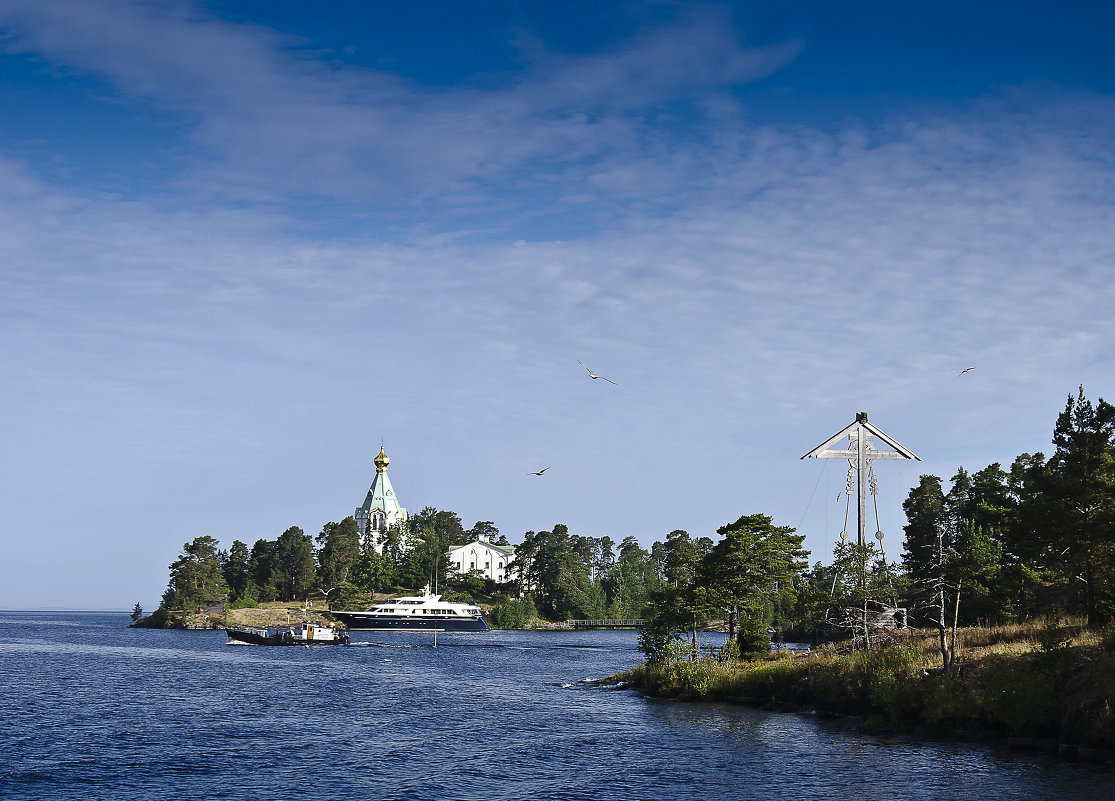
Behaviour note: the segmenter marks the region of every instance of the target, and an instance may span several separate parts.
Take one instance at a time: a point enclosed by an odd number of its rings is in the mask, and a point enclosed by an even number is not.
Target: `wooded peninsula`
[[[456,513],[426,507],[376,549],[363,540],[353,517],[327,524],[315,538],[292,526],[274,540],[234,541],[226,551],[211,537],[197,537],[170,566],[170,580],[153,623],[209,607],[244,608],[267,602],[318,599],[335,608],[364,608],[376,593],[404,593],[436,581],[449,597],[481,602],[493,627],[511,628],[570,619],[643,619],[640,646],[647,663],[623,678],[652,694],[729,699],[855,715],[890,724],[948,726],[1110,758],[1114,747],[1115,624],[1115,406],[1086,399],[1082,386],[1054,421],[1051,456],[1038,452],[1018,455],[1007,470],[997,462],[972,472],[961,466],[946,484],[939,476],[923,475],[903,503],[907,523],[901,560],[888,560],[875,543],[839,542],[830,563],[810,563],[800,534],[760,513],[746,514],[716,530],[717,539],[676,530],[646,550],[633,535],[621,541],[572,534],[565,525],[525,533],[509,566],[509,580],[498,584],[476,572],[453,572],[444,554],[475,539],[510,545],[489,520],[465,529]],[[714,650],[702,645],[699,633],[717,624],[728,630],[727,644]],[[770,646],[788,640],[822,645],[797,658]]]

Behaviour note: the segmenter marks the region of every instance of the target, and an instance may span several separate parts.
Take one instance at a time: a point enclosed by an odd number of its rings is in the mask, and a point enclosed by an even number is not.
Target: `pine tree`
[[[1072,573],[1083,579],[1085,594],[1084,604],[1090,627],[1099,627],[1115,617],[1115,578],[1112,574],[1115,563],[1115,407],[1102,399],[1095,405],[1086,399],[1081,385],[1077,398],[1069,396],[1064,410],[1057,419],[1053,439],[1056,449],[1048,464],[1049,502],[1057,523],[1059,541],[1071,561]]]
[[[180,610],[193,614],[206,605],[227,602],[228,588],[221,571],[217,547],[219,543],[214,537],[204,536],[185,544],[179,557],[169,568],[171,572],[168,587],[163,596],[163,607],[170,610]]]

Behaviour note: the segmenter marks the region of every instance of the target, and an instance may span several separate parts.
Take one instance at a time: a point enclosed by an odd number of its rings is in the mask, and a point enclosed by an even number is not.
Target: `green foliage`
[[[354,568],[351,583],[357,590],[368,593],[385,591],[397,581],[394,566],[388,557],[372,549],[367,549],[362,552]]]
[[[1086,399],[1081,386],[1077,398],[1070,396],[1055,426],[1053,440],[1056,450],[1048,464],[1048,481],[1049,505],[1057,520],[1057,544],[1063,546],[1073,572],[1083,578],[1085,595],[1083,602],[1090,626],[1097,627],[1112,622],[1115,608],[1115,469],[1115,407],[1101,399],[1094,405]]]
[[[335,609],[357,610],[369,607],[373,596],[370,591],[366,591],[358,584],[351,582],[342,582],[336,586],[330,596],[330,608]]]
[[[353,578],[361,554],[360,533],[358,525],[354,517],[350,516],[338,523],[326,523],[316,538],[319,550],[317,554],[319,579],[326,589],[334,587]]]
[[[956,625],[1034,619],[1049,613],[1085,613],[1092,628],[1115,622],[1115,407],[1101,399],[1095,404],[1085,398],[1082,386],[1074,398],[1071,394],[1053,429],[1054,455],[1047,460],[1041,453],[1019,455],[1007,473],[996,463],[972,475],[959,468],[946,495],[937,476],[924,476],[906,501],[906,568],[913,583],[909,603],[932,612],[943,629],[946,610],[957,614],[957,596],[964,600],[955,619]]]
[[[738,624],[741,654],[756,653],[760,632],[764,632],[771,600],[783,588],[788,587],[807,565],[807,553],[801,546],[805,535],[798,535],[792,527],[774,526],[770,517],[762,514],[744,515],[733,523],[720,528],[717,533],[722,537],[701,560],[697,567],[693,588],[704,609],[719,608],[728,614],[730,634],[734,634]]]
[[[254,583],[249,581],[247,585],[239,596],[230,599],[227,605],[228,609],[259,608],[259,590]]]
[[[752,609],[742,616],[739,632],[735,641],[741,658],[752,658],[769,653],[771,648],[771,638],[764,624],[763,616],[760,610]]]
[[[142,618],[143,614],[143,610],[141,605],[137,602],[134,607],[132,613],[131,611],[130,617],[133,622],[137,622]]]
[[[312,539],[297,527],[290,527],[277,539],[272,556],[272,577],[275,582],[278,593],[278,600],[291,601],[303,599],[316,589],[317,581]]]
[[[251,581],[250,559],[251,553],[245,543],[235,539],[228,552],[220,552],[221,570],[229,590],[229,597],[232,603],[238,602],[245,594]]]
[[[538,617],[538,612],[532,599],[528,597],[513,599],[507,599],[493,608],[488,618],[489,622],[494,628],[503,629],[522,629],[532,620]]]
[[[217,551],[218,541],[210,536],[203,536],[185,544],[177,560],[169,566],[170,580],[162,599],[162,605],[167,609],[194,613],[206,606],[225,603],[229,591],[222,573]]]
[[[453,580],[453,586],[457,587],[474,597],[483,593],[487,586],[488,581],[482,569],[471,569],[464,574],[456,576]]]
[[[717,531],[723,538],[715,544],[692,543],[685,532],[673,532],[665,556],[667,583],[655,595],[640,640],[640,648],[650,663],[670,661],[681,632],[689,632],[693,642],[700,625],[713,616],[726,617],[735,652],[744,656],[767,654],[770,649],[769,624],[787,622],[796,606],[797,596],[794,586],[806,564],[806,553],[801,547],[804,537],[795,533],[793,528],[774,526],[770,517],[758,514],[743,517]],[[691,561],[695,554],[701,554],[697,562]]]

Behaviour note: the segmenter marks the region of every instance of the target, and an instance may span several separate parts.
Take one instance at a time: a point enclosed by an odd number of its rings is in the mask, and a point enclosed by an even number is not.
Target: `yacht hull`
[[[452,617],[439,618],[413,615],[397,616],[374,614],[369,612],[334,611],[330,613],[345,625],[348,630],[379,631],[444,631],[479,632],[491,630],[482,616],[456,618]]]

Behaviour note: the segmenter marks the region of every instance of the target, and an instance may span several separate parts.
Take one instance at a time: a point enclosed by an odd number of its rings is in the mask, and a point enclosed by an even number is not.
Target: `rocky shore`
[[[301,607],[276,606],[268,608],[248,608],[227,610],[222,608],[191,614],[160,609],[131,625],[135,628],[155,628],[189,630],[219,630],[244,627],[273,629],[300,626],[303,620],[320,625],[336,625],[325,610],[308,609],[303,611]]]

